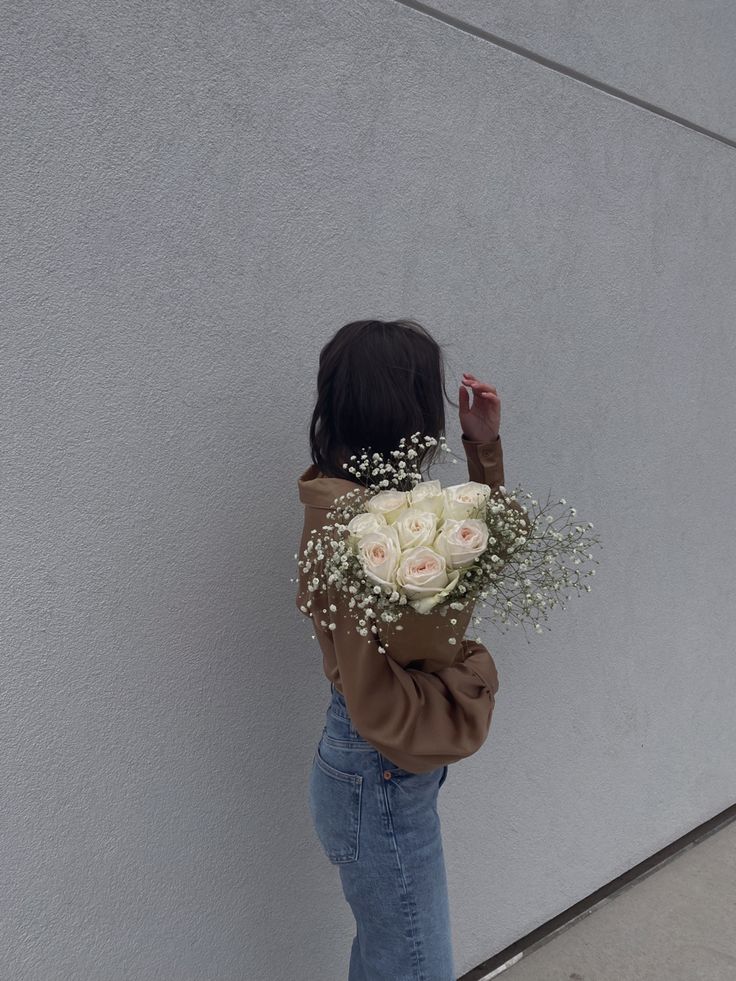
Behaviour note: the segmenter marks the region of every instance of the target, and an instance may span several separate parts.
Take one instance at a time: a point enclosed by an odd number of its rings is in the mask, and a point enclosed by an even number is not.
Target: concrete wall
[[[736,666],[732,590],[734,518],[736,155],[733,148],[393,0],[154,4],[26,3],[9,4],[0,41],[4,115],[0,388],[2,415],[1,784],[0,976],[20,981],[276,981],[344,978],[353,926],[336,874],[318,849],[306,803],[307,775],[330,693],[309,627],[294,607],[295,552],[302,523],[295,478],[309,462],[307,436],[319,348],[346,319],[416,316],[447,346],[450,393],[468,369],[499,387],[508,482],[566,497],[606,544],[592,592],[555,613],[549,634],[486,631],[502,680],[491,736],[481,752],[453,768],[440,798],[459,972],[466,970],[733,802]],[[572,8],[536,3],[512,17],[513,5],[446,4],[444,8],[578,62],[581,69],[693,116],[693,122],[734,135],[730,5],[711,5],[708,22],[671,20],[662,34],[649,14],[636,63],[626,56],[629,3],[610,4],[593,49],[567,30]],[[448,442],[462,456],[457,418],[449,408]],[[697,91],[681,84],[690,70],[699,72]]]
[[[622,89],[622,97],[646,101],[653,106],[736,141],[736,103],[734,96],[736,6],[726,0],[614,0],[548,0],[523,4],[510,0],[441,0],[434,8],[438,16],[464,23],[469,30],[488,32],[502,42],[526,49],[532,57],[545,58],[604,85]],[[425,8],[422,4],[406,0],[408,5]]]

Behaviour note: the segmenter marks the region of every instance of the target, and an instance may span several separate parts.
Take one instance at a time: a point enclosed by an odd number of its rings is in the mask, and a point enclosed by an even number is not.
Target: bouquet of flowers
[[[361,635],[382,632],[382,625],[393,625],[383,635],[402,629],[402,618],[433,613],[466,624],[478,601],[491,608],[489,616],[474,618],[477,625],[483,618],[498,623],[533,621],[536,632],[543,631],[539,621],[561,600],[559,594],[568,588],[591,591],[583,579],[594,574],[596,569],[581,569],[588,562],[598,563],[588,549],[600,540],[588,533],[594,524],[573,523],[575,508],[566,509],[567,520],[558,525],[548,501],[542,506],[518,487],[511,493],[473,481],[443,486],[439,480],[424,480],[413,462],[419,455],[416,449],[439,443],[441,452],[450,452],[445,439],[414,434],[386,457],[363,451],[355,466],[342,465],[362,481],[355,489],[337,498],[326,516],[329,522],[307,542],[300,564],[306,574],[309,592],[328,586],[342,595]],[[530,507],[520,506],[518,496],[529,498]]]

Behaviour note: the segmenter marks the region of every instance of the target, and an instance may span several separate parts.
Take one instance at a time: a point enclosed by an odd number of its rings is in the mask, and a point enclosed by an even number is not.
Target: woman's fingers
[[[479,387],[483,389],[489,389],[495,391],[496,387],[480,381],[474,376],[468,373],[463,374],[464,383],[472,386],[473,387]]]
[[[472,375],[468,373],[464,373],[463,378],[463,384],[469,385],[476,394],[484,394],[488,393],[497,394],[497,390],[496,386],[481,382]]]

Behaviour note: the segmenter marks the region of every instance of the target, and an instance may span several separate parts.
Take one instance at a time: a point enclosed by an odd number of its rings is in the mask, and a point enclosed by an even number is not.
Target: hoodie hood
[[[367,488],[351,480],[344,478],[327,476],[321,473],[315,464],[311,464],[298,479],[298,485],[299,499],[304,505],[315,508],[329,510],[337,497],[354,490],[362,490],[365,497],[370,497],[375,493],[375,489]]]

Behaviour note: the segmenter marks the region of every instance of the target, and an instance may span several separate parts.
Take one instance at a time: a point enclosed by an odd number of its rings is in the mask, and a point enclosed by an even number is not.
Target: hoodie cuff
[[[466,456],[468,468],[469,480],[484,483],[493,488],[505,484],[503,462],[503,451],[499,433],[495,440],[484,442],[469,440],[463,432],[461,440]]]

